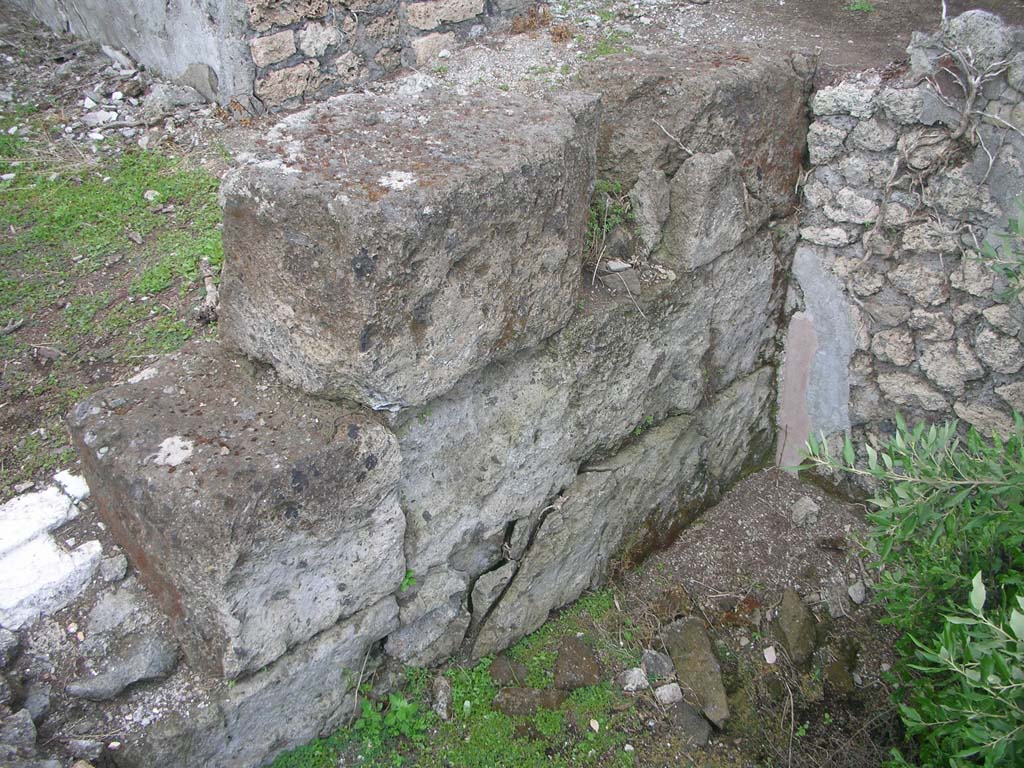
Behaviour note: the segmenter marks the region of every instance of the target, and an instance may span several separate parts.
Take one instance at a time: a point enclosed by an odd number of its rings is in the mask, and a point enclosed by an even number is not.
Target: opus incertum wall
[[[377,78],[404,65],[419,65],[500,17],[520,12],[529,4],[520,0],[423,0],[417,3],[388,0],[182,0],[172,3],[161,0],[13,0],[52,28],[125,50],[140,63],[168,78],[195,87],[209,99],[225,104],[235,101],[252,110],[319,99]]]

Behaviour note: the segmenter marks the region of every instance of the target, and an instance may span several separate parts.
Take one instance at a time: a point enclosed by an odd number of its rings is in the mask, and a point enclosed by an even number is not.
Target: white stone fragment
[[[100,562],[102,548],[98,541],[86,542],[72,552],[65,552],[49,536],[40,536],[0,558],[0,626],[10,630],[17,630],[45,613],[50,614],[64,607],[76,597],[91,579]]]
[[[0,509],[0,556],[4,556],[13,550],[74,518],[77,512],[71,500],[59,488],[52,486],[44,490],[20,495],[6,502]]]
[[[70,497],[76,503],[89,497],[90,491],[89,487],[84,477],[74,474],[69,470],[64,470],[54,475],[53,480],[59,485],[66,495]]]
[[[657,688],[654,693],[656,700],[663,705],[667,706],[682,701],[683,697],[681,689],[678,683],[670,683]]]

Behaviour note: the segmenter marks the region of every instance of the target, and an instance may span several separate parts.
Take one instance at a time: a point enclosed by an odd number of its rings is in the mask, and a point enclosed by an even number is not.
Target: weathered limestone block
[[[342,37],[341,32],[336,26],[314,22],[306,25],[299,32],[299,46],[304,53],[310,56],[320,56],[330,47],[341,42]]]
[[[1007,440],[1014,432],[1014,423],[1010,414],[1002,410],[980,403],[970,403],[958,402],[953,405],[956,416],[974,427],[982,434],[986,436],[997,434]]]
[[[847,115],[862,119],[871,117],[875,108],[875,100],[878,90],[877,82],[859,82],[852,80],[848,80],[833,86],[822,88],[815,93],[811,101],[812,110],[816,116]]]
[[[990,368],[998,373],[1009,374],[1017,373],[1024,365],[1024,348],[1015,338],[1005,335],[986,327],[980,330],[974,340],[974,348],[981,360]]]
[[[824,207],[825,214],[834,221],[842,223],[848,223],[863,224],[874,221],[877,217],[879,212],[879,206],[872,200],[862,197],[849,188],[843,188],[837,193],[834,203]]]
[[[264,153],[230,174],[225,182],[224,271],[220,328],[223,339],[252,356],[272,363],[285,380],[310,393],[353,399],[379,409],[424,403],[446,391],[468,373],[542,341],[564,325],[574,309],[579,283],[586,212],[593,183],[597,98],[576,94],[552,102],[496,93],[464,95],[429,90],[417,96],[345,95],[289,117],[270,132]]]
[[[850,131],[850,126],[843,121],[836,121],[828,122],[820,120],[813,122],[808,130],[807,141],[811,163],[815,165],[822,165],[835,159],[843,149],[845,141]]]
[[[253,60],[257,67],[264,67],[285,60],[297,52],[293,30],[285,30],[277,33],[256,38],[250,43]]]
[[[956,342],[950,341],[932,343],[924,345],[919,362],[921,369],[932,382],[942,389],[958,397],[964,393],[968,381],[979,379],[985,375],[985,371],[967,343],[961,340]]]
[[[871,344],[871,352],[881,360],[900,366],[910,365],[916,357],[913,338],[907,330],[900,328],[881,331],[873,336]]]
[[[502,597],[487,618],[473,648],[474,655],[483,655],[504,647],[539,627],[551,611],[577,598],[585,590],[603,583],[611,557],[623,550],[669,540],[687,520],[682,510],[697,508],[708,490],[731,483],[754,450],[755,435],[767,428],[767,407],[772,395],[770,370],[761,368],[722,393],[700,416],[674,416],[640,434],[636,440],[609,458],[584,465],[560,499],[542,511],[534,527],[532,541]]]
[[[944,396],[925,381],[909,373],[896,372],[879,374],[878,383],[881,392],[893,403],[900,406],[920,409],[933,412],[948,410],[949,404]]]
[[[470,614],[465,605],[469,580],[462,574],[441,566],[418,578],[415,586],[399,596],[401,628],[389,636],[385,648],[389,655],[406,663],[417,666],[428,665],[435,660],[448,657],[460,647],[470,622]]]
[[[100,513],[173,623],[193,666],[231,677],[261,669],[292,647],[395,592],[406,570],[402,545],[405,523],[396,494],[400,462],[395,436],[367,415],[299,395],[280,385],[271,373],[257,374],[213,345],[199,342],[145,370],[128,383],[100,392],[76,407],[70,419],[72,435]]]
[[[266,668],[229,686],[220,683],[211,693],[187,691],[197,699],[185,714],[165,711],[144,729],[127,737],[117,755],[118,765],[127,768],[150,768],[157,765],[178,768],[229,768],[264,765],[279,753],[334,731],[353,711],[356,701],[352,691],[362,675],[370,676],[380,663],[380,655],[371,651],[374,645],[398,627],[398,608],[390,595],[302,644]]]
[[[601,581],[610,558],[637,527],[642,526],[646,513],[652,509],[669,519],[677,510],[681,496],[700,491],[699,471],[705,440],[696,419],[677,417],[648,431],[639,441],[607,461],[583,468],[578,478],[564,493],[565,503],[542,514],[532,547],[528,551],[504,596],[485,623],[472,651],[476,657],[501,649],[543,624],[550,611],[579,597],[584,590]]]
[[[618,180],[628,190],[642,171],[657,167],[671,176],[692,154],[711,154],[729,148],[736,157],[748,192],[769,207],[773,215],[786,215],[794,203],[807,126],[806,100],[813,71],[805,59],[767,61],[756,52],[740,50],[726,57],[711,51],[702,56],[689,49],[603,58],[583,65],[580,78],[591,90],[601,93],[604,105],[598,151],[600,177]]]
[[[663,228],[668,218],[670,210],[670,186],[663,171],[656,169],[649,169],[640,173],[635,184],[630,192],[630,197],[638,234],[644,248],[644,256],[651,252],[661,241]]]
[[[919,304],[925,306],[935,306],[943,303],[949,298],[949,280],[945,272],[935,266],[915,260],[902,262],[887,273],[888,278],[892,285]]]
[[[406,415],[396,429],[403,454],[402,500],[408,516],[407,550],[410,568],[420,574],[444,563],[474,576],[490,568],[500,558],[507,525],[515,520],[517,530],[573,480],[579,465],[597,449],[613,448],[649,416],[659,418],[667,412],[688,413],[696,409],[704,395],[702,361],[711,346],[711,308],[716,300],[708,271],[696,276],[691,295],[674,284],[637,297],[648,319],[639,316],[629,298],[581,312],[541,350],[493,364],[415,414]]]
[[[655,256],[662,263],[676,270],[692,270],[709,263],[738,246],[751,232],[756,231],[767,217],[767,211],[759,202],[753,201],[761,216],[747,212],[747,195],[735,156],[728,149],[714,154],[698,154],[683,163],[670,182],[670,209],[662,243]]]
[[[281,104],[300,97],[309,92],[313,92],[319,85],[322,77],[318,61],[305,61],[293,66],[273,71],[257,81],[255,89],[256,95],[264,102],[270,104]]]
[[[420,30],[429,31],[445,23],[466,21],[484,12],[484,0],[426,0],[426,2],[409,3],[405,5],[406,20],[409,25]]]

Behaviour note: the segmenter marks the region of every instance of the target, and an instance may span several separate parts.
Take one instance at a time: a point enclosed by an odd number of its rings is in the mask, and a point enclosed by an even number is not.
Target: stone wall
[[[895,413],[902,412],[909,421],[956,418],[988,434],[1012,429],[1011,409],[1024,410],[1022,326],[1024,311],[1019,298],[1006,295],[1007,285],[979,256],[983,242],[1002,248],[1008,220],[1020,216],[1024,177],[1024,30],[1004,27],[995,16],[972,11],[949,22],[945,32],[913,37],[909,66],[857,74],[814,94],[808,142],[811,166],[803,185],[804,208],[794,266],[784,378],[780,395],[780,454],[784,464],[793,465],[809,431],[837,436],[848,432],[876,443],[892,433]],[[966,104],[972,80],[979,84],[977,98]]]
[[[224,104],[235,101],[252,110],[316,100],[378,78],[403,66],[419,66],[500,18],[522,12],[528,4],[519,0],[421,0],[417,2],[386,0],[190,0],[174,3],[150,0],[14,0],[18,4],[52,28],[127,51],[139,63],[165,76],[196,88],[208,98]]]
[[[532,98],[491,90],[459,95],[444,89],[339,96],[282,121],[226,181],[221,328],[223,344],[197,343],[78,405],[69,423],[98,509],[169,620],[188,662],[169,683],[185,704],[151,720],[144,730],[108,710],[103,717],[128,731],[117,765],[231,766],[264,764],[278,752],[331,729],[351,710],[359,677],[405,664],[428,665],[453,655],[472,658],[503,649],[607,576],[617,559],[633,558],[670,539],[746,470],[770,460],[776,345],[796,231],[793,191],[800,172],[811,69],[803,58],[769,63],[748,55],[698,56],[666,52],[597,63],[585,80],[597,93],[567,92]],[[618,182],[617,203],[629,199],[633,221],[596,237],[587,224],[595,177]],[[144,710],[160,690],[128,693]]]

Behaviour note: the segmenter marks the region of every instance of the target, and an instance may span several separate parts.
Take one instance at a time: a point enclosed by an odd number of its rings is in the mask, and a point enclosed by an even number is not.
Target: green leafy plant
[[[620,182],[607,180],[598,180],[595,184],[594,193],[588,213],[587,230],[587,244],[589,249],[593,250],[599,247],[610,232],[618,226],[632,220],[634,216],[628,194],[624,192]]]
[[[634,437],[639,437],[652,427],[654,426],[654,419],[653,415],[648,415],[643,421],[634,428],[633,433]]]
[[[987,616],[984,607],[988,595],[980,570],[973,576],[968,606],[958,614],[946,616],[944,629],[929,642],[918,642],[918,651],[912,667],[919,675],[910,701],[899,707],[908,731],[924,743],[922,754],[950,756],[950,765],[967,765],[979,762],[985,766],[1020,765],[1024,756],[1024,597],[1017,595],[1009,612],[997,605]]]
[[[875,11],[876,9],[872,3],[865,0],[856,0],[843,7],[845,11],[852,12],[857,12],[870,13]]]
[[[417,581],[414,572],[411,570],[407,570],[404,575],[399,588],[400,592],[404,593],[416,585]]]
[[[995,246],[988,240],[981,244],[980,257],[990,268],[1005,279],[1008,289],[999,297],[1005,301],[1024,294],[1024,197],[1018,203],[1018,217],[1009,220],[1007,231],[995,235],[999,243]]]
[[[840,457],[831,457],[827,443],[810,440],[808,466],[825,466],[870,479],[876,487],[870,519],[873,529],[867,545],[881,571],[876,591],[886,611],[885,621],[898,629],[895,697],[907,730],[915,739],[920,764],[932,766],[1012,765],[1024,760],[1024,681],[1021,598],[1024,593],[1024,419],[1016,413],[1011,435],[984,438],[971,428],[962,440],[955,423],[909,427],[897,416],[895,435],[882,450],[866,446],[866,467],[857,464],[855,448],[847,437]],[[969,609],[962,608],[963,595],[970,592]],[[908,764],[897,753],[896,764]]]

